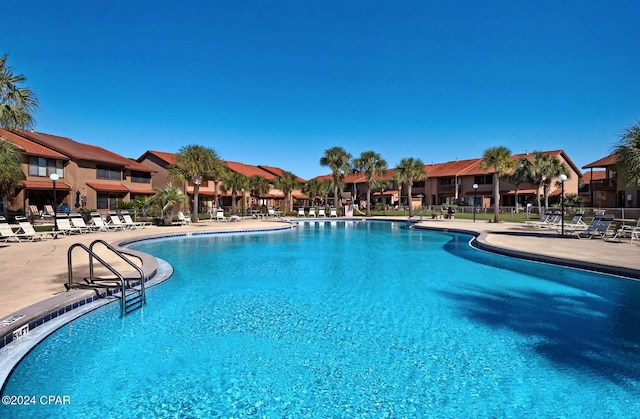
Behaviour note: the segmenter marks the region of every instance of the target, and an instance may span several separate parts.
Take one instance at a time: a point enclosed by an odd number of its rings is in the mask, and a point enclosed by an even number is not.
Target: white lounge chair
[[[63,216],[58,214],[56,218],[57,229],[56,231],[66,235],[69,234],[85,234],[90,230],[87,228],[76,227],[71,224],[70,219],[65,215]]]
[[[96,212],[91,212],[91,221],[99,230],[104,231],[110,231],[125,230],[124,226],[118,226],[113,224],[109,224],[104,220],[100,214]]]
[[[314,217],[315,219],[316,215],[315,208],[310,208],[309,210],[308,217]]]
[[[303,206],[302,208],[301,206],[298,210],[298,217],[305,217],[305,214]]]
[[[323,208],[322,208],[318,210],[318,217],[326,217],[325,209]]]
[[[69,213],[69,219],[72,226],[75,227],[86,230],[86,232],[94,232],[100,229],[94,225],[87,225],[83,217],[80,213],[74,212]]]
[[[329,217],[338,217],[336,208],[331,208],[330,211]]]
[[[132,217],[131,216],[127,210],[121,210],[120,213],[123,219],[124,224],[130,228],[135,229],[145,228],[152,225],[152,223],[150,222],[141,222],[133,221]]]
[[[116,211],[109,211],[109,224],[120,227],[123,229],[128,229],[132,228],[132,226],[125,224],[120,218]]]
[[[177,215],[178,223],[183,225],[188,224],[191,222],[191,219],[185,216],[183,212],[182,211],[178,211]]]
[[[640,220],[639,218],[635,227],[623,226],[617,229],[615,235],[612,239],[617,239],[619,240],[625,238],[629,238],[632,244],[634,240],[640,242]]]
[[[40,240],[44,240],[48,238],[53,238],[57,237],[57,233],[53,232],[50,233],[46,232],[37,232],[29,222],[27,218],[23,217],[16,217],[16,220],[21,228],[15,233],[19,238],[23,238],[30,241]]]
[[[8,223],[5,217],[0,216],[0,240],[6,243],[12,240],[17,241],[15,242],[20,242],[20,236],[16,234]]]
[[[227,221],[227,219],[224,214],[224,212],[222,209],[218,209],[220,210],[217,210],[215,218],[216,221]]]

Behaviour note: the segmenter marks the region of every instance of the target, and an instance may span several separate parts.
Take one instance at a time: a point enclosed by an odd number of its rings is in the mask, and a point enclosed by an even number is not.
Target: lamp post
[[[53,198],[54,220],[54,231],[58,231],[57,220],[57,213],[58,211],[57,206],[56,187],[56,183],[59,179],[59,175],[56,173],[52,173],[49,177],[53,184]]]
[[[559,178],[561,182],[561,235],[564,236],[564,183],[567,179],[567,176],[564,174],[560,174]]]
[[[474,191],[473,211],[473,221],[475,224],[476,218],[476,206],[477,194],[478,184],[476,184],[474,183],[472,187],[473,187]]]

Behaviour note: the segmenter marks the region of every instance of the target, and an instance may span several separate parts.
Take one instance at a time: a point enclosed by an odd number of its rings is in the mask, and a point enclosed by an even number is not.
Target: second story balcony
[[[615,179],[602,179],[600,180],[592,180],[590,183],[592,191],[593,190],[616,190],[617,188],[617,180]]]

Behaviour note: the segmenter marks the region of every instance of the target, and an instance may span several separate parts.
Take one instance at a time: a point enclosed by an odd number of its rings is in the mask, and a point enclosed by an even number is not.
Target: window
[[[479,176],[474,176],[474,183],[479,185],[486,184],[493,184],[493,175],[477,175]]]
[[[123,200],[124,196],[125,195],[117,193],[109,192],[97,192],[97,209],[115,209],[115,201],[119,200]]]
[[[117,168],[119,169],[97,166],[96,178],[100,179],[121,180],[122,176],[121,169]]]
[[[31,156],[33,157],[29,157],[29,176],[38,176],[47,177],[52,174],[55,173],[59,175],[62,179],[64,176],[64,161],[55,159],[49,159],[41,157],[35,157]]]
[[[425,181],[414,181],[412,187],[421,188],[421,187],[425,187]]]
[[[131,182],[140,183],[144,183],[149,184],[151,181],[151,174],[147,172],[131,171]]]

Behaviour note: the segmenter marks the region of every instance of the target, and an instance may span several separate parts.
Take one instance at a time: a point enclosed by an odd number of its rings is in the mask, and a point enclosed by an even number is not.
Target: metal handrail
[[[93,277],[93,265],[91,262],[91,254],[94,254],[93,249],[94,245],[98,244],[103,244],[106,248],[110,250],[138,272],[140,276],[140,290],[143,303],[144,305],[145,297],[145,277],[144,273],[141,268],[126,257],[119,251],[109,244],[103,240],[97,239],[92,242],[89,247],[91,251],[90,256],[90,276]]]
[[[89,256],[89,270],[92,283],[80,287],[91,287],[112,288],[107,285],[101,284],[94,277],[94,259],[98,261],[101,265],[110,271],[119,281],[118,285],[121,293],[121,302],[122,316],[124,317],[126,313],[126,289],[127,279],[99,256],[94,252],[93,247],[98,243],[102,244],[136,270],[140,275],[140,289],[142,306],[145,301],[145,278],[142,269],[132,262],[121,253],[103,240],[96,240],[88,247],[81,243],[76,243],[70,246],[68,250],[68,280],[67,289],[74,288],[73,273],[73,265],[72,258],[73,250],[77,247],[81,248],[86,251]]]

